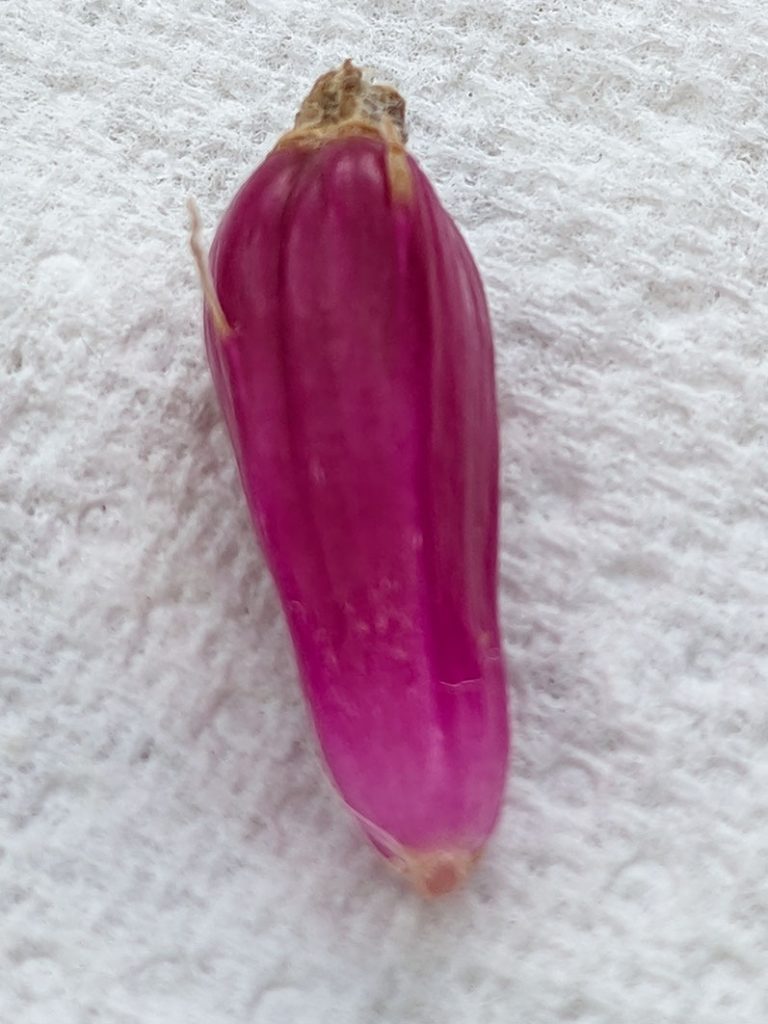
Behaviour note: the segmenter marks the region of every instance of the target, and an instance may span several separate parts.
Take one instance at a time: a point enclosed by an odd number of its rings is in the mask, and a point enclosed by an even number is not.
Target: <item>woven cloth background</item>
[[[768,159],[768,10],[762,0],[387,0],[329,5],[293,0],[6,0],[0,6],[0,238],[6,261],[0,283],[0,1017],[7,1024],[665,1024],[760,1024],[768,1019],[768,431]],[[186,196],[198,197],[208,238],[237,186],[267,153],[316,76],[348,55],[399,87],[410,103],[410,146],[470,241],[486,283],[496,331],[503,438],[502,611],[517,743],[505,815],[487,857],[463,893],[426,905],[392,879],[361,840],[320,771],[275,593],[253,539],[202,353],[199,294],[186,242]]]

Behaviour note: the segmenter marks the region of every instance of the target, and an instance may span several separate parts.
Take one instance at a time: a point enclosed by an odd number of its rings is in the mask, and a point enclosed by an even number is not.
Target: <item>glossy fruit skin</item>
[[[220,224],[210,255],[213,283],[231,332],[219,332],[209,311],[204,318],[207,354],[254,524],[290,626],[304,690],[327,767],[338,789],[380,851],[393,858],[403,851],[479,853],[499,815],[508,760],[508,718],[497,610],[498,438],[492,335],[481,281],[467,246],[415,161],[406,153],[409,193],[394,188],[385,140],[349,136],[314,147],[290,146],[274,151],[240,189]]]

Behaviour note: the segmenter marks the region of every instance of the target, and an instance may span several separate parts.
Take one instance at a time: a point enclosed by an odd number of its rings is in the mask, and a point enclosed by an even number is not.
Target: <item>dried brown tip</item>
[[[209,264],[201,242],[201,221],[198,208],[194,200],[190,197],[187,201],[187,206],[190,217],[190,234],[189,243],[195,262],[204,298],[212,317],[216,330],[220,336],[225,337],[232,333],[232,328],[228,322],[220,303],[211,274]]]
[[[366,79],[362,70],[347,59],[341,66],[320,76],[303,102],[295,119],[295,129],[332,129],[346,122],[362,122],[378,128],[385,123],[391,124],[400,143],[406,142],[405,119],[405,101],[393,87],[385,85],[375,85]]]
[[[426,853],[413,851],[402,853],[400,861],[393,864],[396,868],[421,895],[430,899],[450,893],[462,885],[480,855],[477,851],[473,853],[458,850]]]
[[[313,147],[321,146],[330,140],[352,136],[366,136],[381,139],[387,144],[388,174],[393,197],[401,201],[409,200],[411,193],[411,178],[404,147],[406,139],[405,118],[405,101],[393,87],[385,85],[375,85],[366,78],[363,72],[348,59],[339,67],[319,77],[300,107],[293,129],[280,138],[275,148],[279,149],[295,145]]]

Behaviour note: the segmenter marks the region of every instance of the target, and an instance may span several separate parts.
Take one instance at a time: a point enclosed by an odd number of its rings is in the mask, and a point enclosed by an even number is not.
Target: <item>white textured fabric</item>
[[[0,177],[2,246],[0,376],[0,1022],[14,1024],[763,1024],[768,1018],[768,426],[768,159],[768,12],[764,0],[424,0],[330,5],[209,0],[8,0],[0,5]],[[410,146],[467,235],[486,281],[496,329],[503,436],[502,616],[513,691],[516,749],[505,816],[486,859],[464,892],[426,906],[389,876],[359,837],[318,767],[285,628],[251,531],[204,361],[199,328],[200,300],[186,239],[185,197],[197,196],[209,235],[236,187],[268,151],[315,76],[350,55],[398,86],[410,102]]]

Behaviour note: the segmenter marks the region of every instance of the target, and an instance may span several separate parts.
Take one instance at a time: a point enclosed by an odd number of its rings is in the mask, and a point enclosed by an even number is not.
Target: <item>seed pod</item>
[[[427,894],[452,889],[479,854],[498,817],[507,765],[508,732],[504,677],[497,614],[498,436],[491,330],[481,281],[469,251],[420,168],[404,148],[404,103],[393,89],[368,84],[350,61],[319,79],[299,111],[295,125],[241,188],[222,220],[210,253],[210,273],[197,243],[193,243],[206,292],[205,333],[209,362],[253,520],[292,634],[302,682],[327,767],[342,796],[380,852]]]

